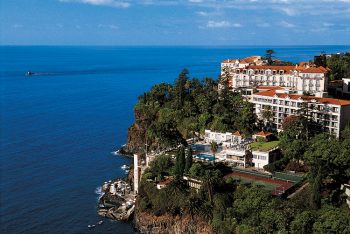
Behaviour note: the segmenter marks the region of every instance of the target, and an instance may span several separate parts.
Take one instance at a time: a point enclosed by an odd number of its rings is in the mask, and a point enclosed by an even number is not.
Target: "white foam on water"
[[[98,202],[100,199],[104,194],[102,191],[102,187],[100,186],[95,189],[95,194],[99,195],[98,196]]]

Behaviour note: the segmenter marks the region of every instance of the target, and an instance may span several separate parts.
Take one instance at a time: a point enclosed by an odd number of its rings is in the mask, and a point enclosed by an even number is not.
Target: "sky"
[[[13,0],[0,0],[0,45],[7,45],[209,45],[213,46],[228,45],[350,45],[350,0]]]

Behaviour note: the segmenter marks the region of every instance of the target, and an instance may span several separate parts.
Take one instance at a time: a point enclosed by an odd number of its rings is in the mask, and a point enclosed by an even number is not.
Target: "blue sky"
[[[325,44],[350,44],[350,0],[184,0],[39,0],[0,0],[0,44],[29,45],[215,45],[302,45]]]

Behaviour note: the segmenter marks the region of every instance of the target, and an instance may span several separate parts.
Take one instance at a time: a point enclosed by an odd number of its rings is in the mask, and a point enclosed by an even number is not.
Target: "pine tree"
[[[176,157],[175,170],[175,176],[177,180],[178,180],[182,179],[185,169],[186,160],[185,155],[185,151],[184,147],[181,147],[177,153]]]
[[[185,173],[189,173],[188,172],[192,165],[193,157],[193,152],[191,147],[189,147],[187,153],[185,168]]]

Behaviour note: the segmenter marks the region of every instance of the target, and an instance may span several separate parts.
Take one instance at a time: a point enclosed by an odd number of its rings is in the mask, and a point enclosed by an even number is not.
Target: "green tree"
[[[322,234],[335,233],[350,233],[350,214],[349,210],[331,207],[327,207],[318,211],[318,215],[316,220],[313,226],[313,232],[316,233]]]
[[[271,129],[271,123],[273,120],[274,115],[271,109],[271,106],[267,106],[263,109],[262,113],[262,117],[265,122],[266,126],[267,124],[268,129]]]
[[[328,187],[330,183],[334,185],[335,188],[339,188],[342,183],[346,183],[349,178],[349,172],[350,158],[347,150],[342,147],[342,142],[339,141],[335,136],[323,133],[318,135],[311,140],[308,149],[305,153],[305,161],[310,168],[310,172],[309,174],[314,190],[314,196],[317,207],[319,207],[320,201],[319,195],[324,187],[323,182],[327,181]]]
[[[197,177],[202,175],[203,169],[202,165],[198,163],[193,163],[190,169],[189,170],[189,174],[194,177]]]
[[[205,192],[206,190],[207,197],[209,202],[212,203],[215,190],[215,186],[216,186],[220,183],[222,174],[221,173],[219,170],[212,170],[208,169],[204,171],[204,174],[202,178],[202,187]]]
[[[175,168],[175,176],[177,180],[181,180],[183,176],[185,169],[186,160],[185,157],[185,150],[183,146],[178,150],[176,157]]]
[[[185,168],[185,173],[188,173],[191,167],[192,167],[193,159],[193,152],[191,147],[188,147],[186,159]]]
[[[313,211],[304,211],[302,212],[297,214],[294,219],[291,223],[291,233],[296,234],[307,234],[312,233],[312,229],[316,216]]]
[[[218,145],[217,142],[213,141],[210,143],[211,150],[213,154],[214,158],[214,164],[215,162],[215,156],[218,149]]]
[[[273,56],[274,58],[273,54],[275,54],[274,50],[270,49],[269,49],[265,51],[265,58],[267,61],[268,65],[272,65],[273,61]]]
[[[253,131],[253,127],[256,120],[256,117],[254,113],[254,106],[253,104],[246,101],[241,100],[241,107],[239,107],[239,110],[237,114],[236,121],[236,128],[241,130],[242,131],[247,135]]]
[[[150,164],[150,170],[152,173],[154,177],[155,175],[158,179],[159,180],[163,179],[164,173],[169,169],[171,165],[171,161],[169,156],[163,155],[158,155]]]
[[[179,75],[175,82],[174,88],[177,105],[177,109],[181,109],[181,108],[183,105],[185,99],[186,91],[186,83],[187,85],[189,71],[187,69],[183,69],[181,73]]]

